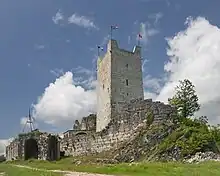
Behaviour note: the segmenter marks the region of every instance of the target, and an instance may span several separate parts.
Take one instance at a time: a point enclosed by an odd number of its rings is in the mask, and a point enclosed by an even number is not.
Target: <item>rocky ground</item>
[[[199,152],[197,153],[189,158],[190,159],[186,159],[182,162],[191,163],[199,163],[207,161],[220,161],[220,154],[217,154],[212,152],[208,152],[202,153],[203,152]]]

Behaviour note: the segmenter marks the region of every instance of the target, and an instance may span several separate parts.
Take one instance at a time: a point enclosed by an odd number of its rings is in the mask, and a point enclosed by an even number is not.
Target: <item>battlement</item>
[[[109,41],[107,47],[107,52],[116,52],[123,55],[140,55],[141,53],[141,47],[139,46],[134,46],[133,51],[129,51],[125,49],[120,48],[117,41],[112,39],[112,40]]]
[[[109,41],[107,45],[107,50],[105,54],[103,55],[105,56],[99,56],[98,60],[97,61],[97,66],[99,66],[99,65],[106,56],[107,55],[109,55],[114,54],[123,56],[127,57],[132,56],[140,56],[141,54],[141,47],[139,46],[134,46],[133,50],[131,51],[124,49],[120,48],[117,41],[112,39],[110,40]]]

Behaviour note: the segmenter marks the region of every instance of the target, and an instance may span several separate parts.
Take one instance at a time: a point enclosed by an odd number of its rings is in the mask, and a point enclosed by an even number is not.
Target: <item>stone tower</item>
[[[97,132],[103,130],[107,126],[110,121],[120,110],[124,103],[128,102],[133,99],[144,99],[143,82],[142,74],[141,51],[141,46],[134,46],[133,52],[122,49],[119,48],[116,40],[110,40],[107,47],[107,51],[103,58],[98,58],[97,67],[97,78],[98,82],[97,91],[97,115],[96,130]]]

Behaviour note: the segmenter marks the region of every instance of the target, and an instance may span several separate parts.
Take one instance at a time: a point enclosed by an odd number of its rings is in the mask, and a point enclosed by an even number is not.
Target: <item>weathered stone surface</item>
[[[48,133],[44,133],[37,131],[33,131],[33,132],[21,134],[10,143],[6,148],[6,159],[9,160],[24,159],[28,159],[29,157],[33,157],[37,159],[48,160],[54,160],[59,159],[60,155],[60,139],[56,136],[52,135]],[[31,138],[32,141],[36,141],[36,149],[35,151],[34,147],[30,142],[28,146],[28,142]],[[51,137],[55,138],[54,144],[52,146],[48,143],[52,143],[50,142]]]
[[[65,151],[65,155],[70,155],[74,156],[95,154],[113,149],[117,149],[120,145],[130,140],[135,138],[139,134],[141,129],[143,129],[149,119],[148,115],[151,115],[153,119],[152,123],[156,125],[171,120],[173,115],[175,114],[175,110],[170,106],[168,106],[160,102],[154,102],[150,99],[145,100],[137,99],[138,100],[133,100],[129,103],[124,103],[121,109],[121,113],[112,118],[112,119],[106,127],[106,128],[99,132],[91,131],[87,131],[77,130],[72,133],[74,135],[65,136],[61,141],[61,151]],[[162,134],[157,134],[161,136],[152,136],[157,138],[157,140],[165,138]],[[154,141],[151,141],[153,145]]]
[[[197,153],[189,158],[190,159],[185,159],[184,162],[189,163],[198,163],[206,161],[220,161],[220,154],[215,153],[211,152],[207,152],[203,153],[201,152],[199,152]]]

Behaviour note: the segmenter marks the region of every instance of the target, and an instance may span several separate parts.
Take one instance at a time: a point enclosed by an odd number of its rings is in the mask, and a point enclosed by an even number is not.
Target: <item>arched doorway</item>
[[[34,159],[38,159],[38,147],[37,140],[32,138],[27,139],[25,140],[24,149],[24,159],[27,160],[32,158]]]
[[[53,136],[49,135],[48,138],[48,152],[47,159],[51,161],[57,160],[58,158],[58,140],[56,136]]]

